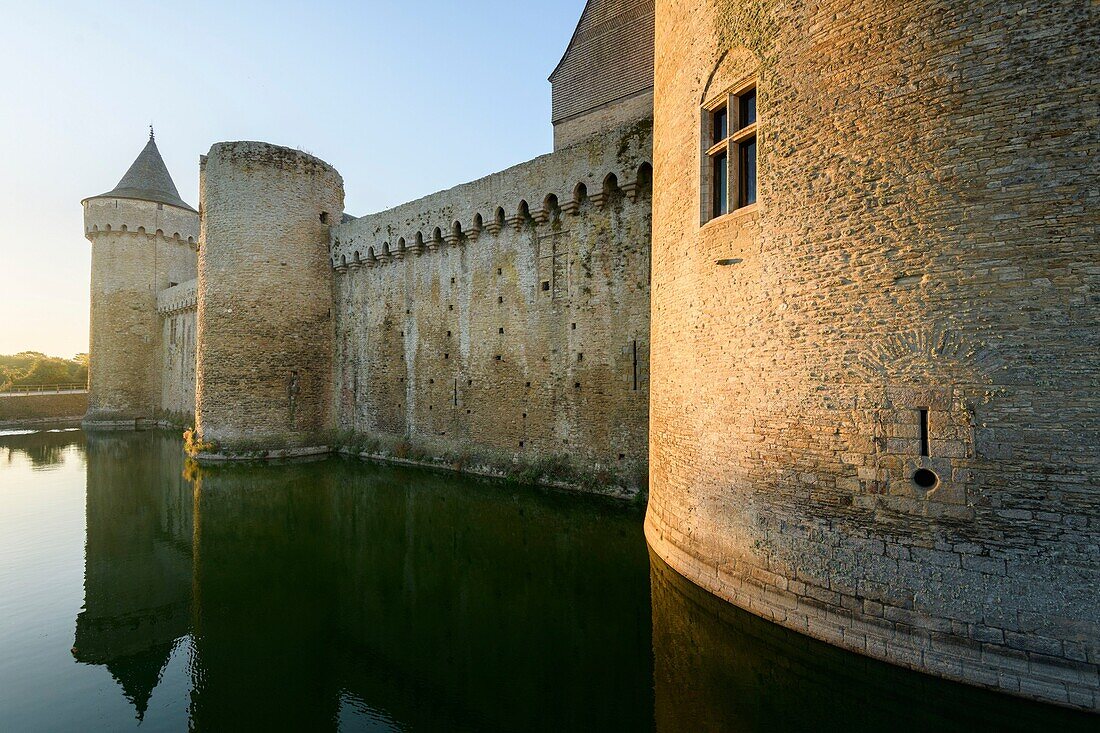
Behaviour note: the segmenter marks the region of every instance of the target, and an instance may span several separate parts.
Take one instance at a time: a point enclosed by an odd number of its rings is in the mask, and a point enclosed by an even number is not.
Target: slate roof
[[[563,57],[549,78],[552,85],[552,121],[556,123],[582,114],[614,101],[632,96],[651,89],[653,85],[654,55],[654,0],[589,0]]]
[[[131,199],[161,203],[192,211],[196,210],[182,200],[151,134],[148,142],[116,187],[110,191],[90,198],[116,198]]]

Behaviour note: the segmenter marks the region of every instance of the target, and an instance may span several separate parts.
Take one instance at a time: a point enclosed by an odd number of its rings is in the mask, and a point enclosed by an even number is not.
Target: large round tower
[[[333,274],[328,252],[330,223],[339,222],[343,212],[343,183],[339,174],[325,162],[303,152],[259,142],[230,142],[215,144],[203,160],[201,177],[202,243],[199,259],[196,427],[202,439],[228,452],[247,447],[273,448],[315,445],[329,425],[333,348]]]
[[[151,133],[147,144],[116,187],[109,192],[83,200],[85,234],[92,244],[91,271],[90,383],[89,408],[84,421],[86,427],[133,427],[136,421],[154,418],[159,403],[160,387],[160,323],[157,311],[157,293],[172,285],[194,279],[197,261],[195,252],[199,235],[199,214],[180,198]]]
[[[645,528],[651,547],[679,573],[727,600],[795,630],[892,663],[1049,702],[1100,710],[1100,542],[1100,383],[1096,158],[1100,28],[1088,3],[1045,2],[1007,11],[1001,2],[950,3],[831,0],[808,4],[729,0],[658,0],[656,14],[650,500]]]

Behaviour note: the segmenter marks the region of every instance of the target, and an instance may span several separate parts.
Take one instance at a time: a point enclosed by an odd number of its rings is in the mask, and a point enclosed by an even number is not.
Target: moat
[[[219,730],[262,729],[408,731],[1084,730],[1095,718],[938,680],[840,651],[756,619],[690,586],[649,553],[642,533],[642,509],[587,497],[335,458],[309,463],[198,469],[184,461],[178,436],[162,432],[90,434],[65,431],[0,435],[0,730]]]

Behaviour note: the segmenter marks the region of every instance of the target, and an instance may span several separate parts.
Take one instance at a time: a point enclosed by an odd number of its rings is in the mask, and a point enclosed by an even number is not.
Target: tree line
[[[0,391],[21,387],[86,384],[88,379],[88,354],[78,354],[70,359],[49,356],[40,352],[26,351],[11,355],[0,355]]]

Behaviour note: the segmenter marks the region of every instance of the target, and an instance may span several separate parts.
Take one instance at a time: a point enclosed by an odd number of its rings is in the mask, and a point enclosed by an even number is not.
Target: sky
[[[67,357],[88,349],[90,243],[84,238],[81,199],[112,190],[144,145],[153,123],[158,145],[183,199],[197,208],[198,159],[215,141],[260,140],[302,149],[334,165],[345,180],[347,213],[368,214],[499,170],[552,150],[548,76],[563,55],[585,0],[446,0],[289,3],[232,0],[177,2],[0,0],[0,354],[31,350]]]

